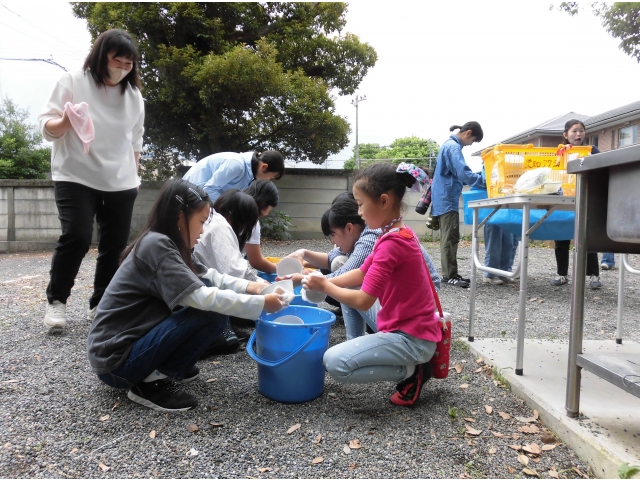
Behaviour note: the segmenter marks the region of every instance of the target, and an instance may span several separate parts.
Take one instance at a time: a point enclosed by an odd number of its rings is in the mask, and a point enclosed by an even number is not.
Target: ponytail
[[[258,170],[259,162],[261,162],[267,165],[267,171],[278,173],[274,178],[276,180],[281,179],[285,171],[284,158],[280,152],[273,150],[267,150],[261,153],[255,152],[253,153],[251,163],[252,172],[255,178]]]
[[[479,123],[475,121],[470,121],[461,126],[457,125],[450,126],[450,133],[459,128],[459,133],[462,133],[466,131],[471,130],[473,136],[476,140],[478,142],[482,141],[483,137],[483,131]]]

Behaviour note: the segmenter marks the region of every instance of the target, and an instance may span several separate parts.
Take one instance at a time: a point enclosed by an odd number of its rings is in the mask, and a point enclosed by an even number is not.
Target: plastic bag
[[[518,193],[532,193],[535,191],[539,191],[541,186],[547,181],[551,172],[551,168],[545,167],[534,169],[526,172],[518,178],[513,188],[514,191]]]

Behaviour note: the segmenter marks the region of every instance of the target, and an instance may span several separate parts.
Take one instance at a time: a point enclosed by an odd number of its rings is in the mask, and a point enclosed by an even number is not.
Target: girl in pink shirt
[[[436,309],[428,272],[424,263],[419,242],[414,232],[403,224],[401,212],[404,206],[402,200],[407,188],[414,186],[417,177],[421,182],[427,178],[422,171],[410,164],[402,164],[397,168],[389,163],[378,163],[367,168],[356,176],[353,193],[359,207],[359,214],[370,229],[382,228],[383,233],[377,241],[373,251],[360,268],[330,279],[310,275],[303,280],[304,288],[322,292],[353,308],[366,312],[378,298],[381,305],[377,318],[378,333],[355,338],[330,348],[325,354],[323,361],[328,372],[337,381],[345,383],[369,383],[379,381],[394,381],[397,391],[389,398],[395,405],[410,406],[418,400],[423,385],[432,375],[430,360],[441,337]],[[348,288],[362,286],[358,291]]]

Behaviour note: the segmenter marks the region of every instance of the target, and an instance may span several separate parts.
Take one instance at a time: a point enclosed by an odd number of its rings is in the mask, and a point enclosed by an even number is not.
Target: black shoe
[[[415,404],[419,397],[423,386],[432,376],[432,364],[428,361],[427,363],[416,365],[415,370],[412,376],[402,381],[396,385],[397,392],[392,395],[390,399],[391,403],[401,406],[411,406]]]
[[[203,354],[201,358],[204,358],[213,355],[223,355],[233,353],[239,346],[240,342],[234,331],[228,326],[221,335],[219,335]]]
[[[176,383],[185,384],[189,383],[195,380],[199,375],[200,371],[198,367],[194,365],[184,376],[182,380],[176,380]]]
[[[159,411],[171,412],[178,411],[185,411],[197,406],[198,403],[195,397],[183,391],[181,385],[175,383],[168,378],[151,382],[143,382],[132,387],[128,392],[127,397],[134,402],[138,403],[154,410]]]
[[[463,288],[468,288],[469,286],[470,280],[468,279],[463,279],[460,275],[456,275],[456,276],[451,278],[443,277],[441,281],[444,283],[451,285],[456,286]]]

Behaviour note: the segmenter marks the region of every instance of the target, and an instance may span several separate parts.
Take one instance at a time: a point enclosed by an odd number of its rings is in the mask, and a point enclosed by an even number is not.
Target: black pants
[[[137,188],[116,192],[104,192],[73,182],[54,182],[55,198],[61,224],[62,233],[57,242],[52,259],[49,284],[46,291],[49,304],[56,300],[66,304],[82,261],[91,244],[94,215],[98,226],[98,253],[94,281],[94,291],[90,301],[90,308],[96,307],[119,265],[119,258],[127,243],[129,236],[133,207],[137,194]]]
[[[557,274],[560,276],[568,276],[569,258],[570,240],[564,240],[562,241],[555,241],[555,254],[557,265]],[[587,252],[586,272],[586,276],[599,276],[599,266],[597,253]]]

